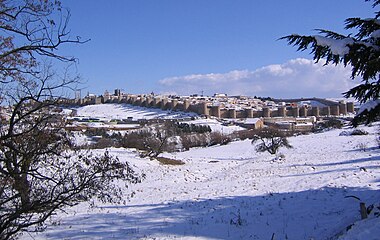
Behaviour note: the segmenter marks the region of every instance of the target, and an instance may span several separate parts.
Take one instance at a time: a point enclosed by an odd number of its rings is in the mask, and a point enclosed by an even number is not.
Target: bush
[[[87,129],[84,133],[86,136],[90,137],[97,136],[108,137],[107,129],[101,128],[91,128]]]
[[[334,119],[333,118],[320,122],[318,122],[315,126],[313,131],[316,132],[321,132],[326,130],[337,129],[341,129],[343,127],[343,123],[338,119]]]
[[[206,134],[187,134],[181,136],[181,140],[183,149],[188,150],[193,147],[205,147],[209,145],[209,143],[208,138]]]
[[[206,125],[200,125],[184,123],[176,123],[176,127],[183,133],[204,133],[211,132],[211,130],[210,126]]]
[[[222,134],[219,132],[212,132],[210,135],[210,139],[209,146],[218,145],[216,144],[225,145],[231,142],[231,138],[227,135]]]
[[[366,143],[360,143],[355,147],[361,151],[365,152],[366,151],[368,147]]]
[[[348,131],[343,131],[338,135],[341,136],[349,136],[352,134]]]
[[[232,134],[233,138],[236,138],[241,140],[252,139],[253,139],[253,138],[255,134],[255,130],[251,130],[253,129],[249,130],[244,130],[236,131]]]
[[[356,129],[352,131],[351,134],[352,135],[368,135],[368,132],[364,130],[360,129]]]
[[[138,131],[136,132],[132,132],[128,134],[127,134],[122,138],[121,143],[120,143],[122,147],[127,148],[135,148],[139,150],[143,150],[145,149],[144,142],[144,138],[146,138],[150,136],[149,132],[145,131]]]
[[[109,138],[102,138],[100,139],[90,147],[97,149],[101,149],[113,147],[118,147],[117,141],[116,143],[113,139]]]
[[[355,129],[352,131],[343,131],[338,135],[341,136],[347,136],[362,135],[368,135],[368,132],[364,130],[360,129]]]

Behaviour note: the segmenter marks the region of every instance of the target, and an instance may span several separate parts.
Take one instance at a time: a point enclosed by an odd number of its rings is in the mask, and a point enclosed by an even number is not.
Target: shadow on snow
[[[181,238],[232,239],[271,239],[273,233],[276,239],[327,239],[338,234],[351,224],[360,219],[358,199],[344,197],[353,195],[368,203],[376,202],[380,197],[380,191],[358,188],[324,188],[299,192],[283,193],[273,193],[263,196],[239,196],[223,197],[212,199],[198,199],[155,204],[116,206],[104,206],[99,209],[94,209],[94,213],[98,211],[102,213],[81,214],[64,218],[59,225],[49,227],[45,235],[49,239],[84,239],[88,238],[95,239],[137,239],[144,238],[153,239],[158,236],[162,239],[173,238]]]

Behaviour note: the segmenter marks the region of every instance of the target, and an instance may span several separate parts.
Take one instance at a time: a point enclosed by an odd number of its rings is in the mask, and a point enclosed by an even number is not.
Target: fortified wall
[[[264,107],[259,110],[250,107],[238,108],[226,108],[222,106],[216,106],[207,100],[195,102],[191,102],[191,99],[187,99],[183,100],[149,95],[135,95],[125,94],[127,95],[112,96],[112,98],[97,97],[80,99],[81,100],[66,100],[65,104],[75,104],[86,105],[106,103],[124,103],[142,107],[155,108],[159,108],[163,110],[168,110],[189,112],[193,112],[201,115],[212,116],[219,118],[253,118],[288,117],[304,117],[313,116],[317,117],[324,116],[337,116],[355,112],[354,106],[353,102],[334,104],[328,104],[331,106],[318,107],[296,106]]]
[[[305,106],[299,107],[281,107],[275,108],[265,107],[260,110],[256,110],[252,108],[246,108],[237,110],[232,108],[222,108],[219,106],[208,106],[207,102],[203,102],[196,105],[197,106],[192,106],[192,110],[197,113],[203,115],[209,116],[213,116],[219,118],[257,118],[264,117],[262,118],[281,117],[296,117],[294,118],[313,116],[317,117],[324,116],[333,116],[346,115],[349,113],[355,113],[354,103],[350,102],[346,103],[340,103],[335,105],[322,107],[309,107]]]

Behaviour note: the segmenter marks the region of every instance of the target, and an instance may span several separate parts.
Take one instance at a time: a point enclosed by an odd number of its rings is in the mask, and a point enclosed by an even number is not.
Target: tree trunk
[[[21,201],[22,207],[23,209],[27,209],[29,208],[31,204],[30,197],[30,186],[29,182],[27,178],[27,174],[23,173],[21,174],[19,174],[14,177],[14,189],[19,193]]]

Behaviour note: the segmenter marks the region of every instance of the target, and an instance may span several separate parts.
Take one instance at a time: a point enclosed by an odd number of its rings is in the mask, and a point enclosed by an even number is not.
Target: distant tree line
[[[185,123],[174,121],[168,121],[158,124],[147,124],[142,129],[134,130],[124,134],[118,132],[110,133],[105,129],[98,128],[85,130],[84,134],[93,139],[96,142],[87,146],[83,146],[80,148],[99,148],[116,147],[135,148],[141,151],[141,156],[146,157],[144,156],[155,158],[164,151],[169,152],[185,150],[188,150],[193,147],[204,147],[219,144],[226,144],[231,141],[232,137],[216,132],[212,132],[210,126]]]
[[[210,132],[212,131],[210,126],[208,125],[200,125],[185,123],[176,123],[176,126],[182,131],[180,132],[187,133],[205,133]]]

